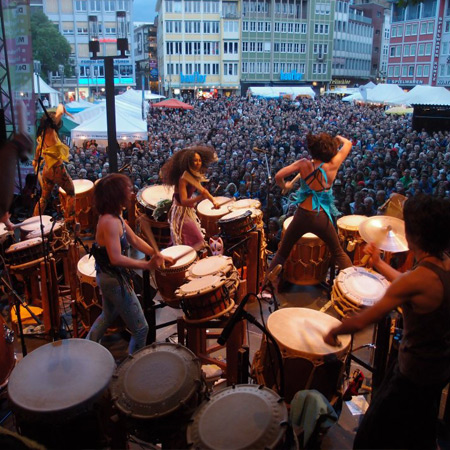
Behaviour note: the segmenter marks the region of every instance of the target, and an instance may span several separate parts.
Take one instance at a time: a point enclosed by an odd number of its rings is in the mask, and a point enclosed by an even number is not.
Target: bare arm
[[[288,188],[287,183],[285,183],[284,179],[288,176],[295,172],[300,172],[301,164],[303,160],[303,159],[295,162],[290,165],[283,168],[279,170],[275,176],[275,180],[277,185],[282,189]]]
[[[352,147],[352,142],[347,139],[339,135],[335,137],[342,143],[342,146],[335,156],[333,157],[329,163],[329,166],[331,170],[337,170],[343,162],[347,157]]]
[[[200,191],[200,196],[193,196],[190,198],[188,198],[187,191],[187,187],[188,183],[185,179],[181,178],[178,183],[180,202],[182,206],[189,207],[195,207],[195,205],[203,199],[209,199],[213,204],[215,208],[219,207],[216,201],[212,195],[211,195],[207,189],[202,187],[202,191]]]
[[[364,247],[364,253],[370,256],[370,260],[374,268],[387,279],[392,282],[403,274],[392,267],[384,261],[380,259],[380,251],[372,242]]]
[[[65,114],[73,118],[73,115],[67,112],[66,108],[65,107],[62,103],[60,103],[57,108],[55,115],[55,124],[59,124],[62,119],[62,116]]]

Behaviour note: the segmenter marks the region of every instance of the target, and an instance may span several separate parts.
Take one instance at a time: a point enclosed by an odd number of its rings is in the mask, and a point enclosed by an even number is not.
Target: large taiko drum
[[[245,210],[254,208],[256,209],[260,209],[261,207],[261,202],[257,199],[241,199],[232,204],[232,210],[241,209],[245,209]]]
[[[77,262],[77,274],[79,282],[81,298],[78,299],[78,302],[81,307],[81,315],[84,326],[91,327],[95,320],[102,313],[102,303],[100,290],[97,284],[96,279],[95,259],[89,255],[85,255]]]
[[[200,360],[187,348],[177,344],[167,343],[156,343],[139,350],[129,357],[117,368],[111,387],[112,398],[116,407],[126,419],[128,432],[150,443],[157,440],[172,444],[167,448],[187,448],[184,439],[186,427],[190,417],[205,396],[205,385],[202,374]]]
[[[14,333],[7,325],[4,320],[2,315],[0,315],[0,388],[3,388],[6,384],[15,364],[14,345]]]
[[[61,251],[67,250],[70,243],[70,237],[65,226],[64,221],[53,222],[47,223],[44,227],[43,231],[44,237],[48,242],[50,247],[54,253]],[[38,222],[35,230],[30,232],[26,235],[26,239],[33,239],[43,236]]]
[[[93,230],[96,225],[94,222],[93,199],[94,189],[94,184],[92,181],[83,179],[73,180],[75,195],[75,215],[76,221],[80,223],[81,230]],[[66,220],[70,219],[68,208],[68,197],[64,189],[60,187],[59,190],[61,204],[64,214]]]
[[[6,226],[2,224],[0,224],[0,255],[4,257],[5,256],[5,252],[14,242],[14,232],[12,231],[7,230]]]
[[[193,265],[198,258],[196,251],[192,247],[185,245],[177,245],[162,250],[161,252],[163,256],[171,257],[177,260],[175,264],[169,267],[163,268],[157,268],[155,271],[155,280],[161,296],[164,302],[170,306],[175,308],[179,308],[179,300],[175,294],[176,289],[185,282],[187,271],[191,265]]]
[[[230,292],[227,286],[227,281],[226,277],[218,275],[209,275],[200,278],[196,278],[180,286],[175,293],[179,301],[184,313],[184,321],[191,323],[199,323],[208,321],[219,317],[231,311],[235,303],[230,296]]]
[[[187,430],[187,442],[189,448],[217,450],[240,449],[271,449],[280,448],[285,438],[288,424],[288,413],[286,405],[275,392],[265,387],[256,385],[236,385],[216,392],[206,401],[202,403],[193,416]]]
[[[156,210],[159,202],[166,200],[172,200],[174,189],[170,187],[162,185],[154,185],[142,188],[138,193],[136,197],[136,208],[137,230],[139,235],[148,242],[150,242],[148,235],[152,232],[160,250],[167,247],[171,244],[170,228],[166,214],[158,220],[153,216],[154,211]]]
[[[352,259],[354,265],[359,265],[364,255],[363,249],[365,244],[359,233],[359,227],[361,223],[365,221],[368,217],[361,215],[350,215],[341,217],[337,221],[338,235],[342,246]]]
[[[16,424],[19,432],[25,436],[32,439],[49,448],[59,448],[70,439],[69,448],[102,448],[106,446],[105,437],[99,421],[103,406],[107,403],[104,398],[115,368],[114,358],[108,350],[99,344],[85,339],[65,339],[39,347],[30,353],[17,364],[10,377],[8,388],[8,394],[11,406],[16,418]]]
[[[340,336],[341,346],[336,347],[326,344],[323,339],[330,329],[339,325],[340,321],[324,313],[306,308],[283,308],[272,313],[267,319],[267,328],[278,344],[282,353],[285,383],[285,398],[288,403],[299,390],[316,389],[330,400],[338,391],[343,373],[345,360],[350,348],[351,336],[347,335]],[[270,388],[275,388],[279,382],[280,373],[275,351],[272,344],[264,338],[262,342],[260,351],[256,353],[253,366],[253,370],[258,382]]]
[[[37,264],[41,262],[44,254],[43,250],[42,239],[40,238],[33,238],[35,239],[30,239],[13,244],[5,251],[5,258],[8,264],[15,266],[34,262]]]
[[[334,282],[331,295],[332,303],[336,311],[343,317],[353,313],[363,307],[367,307],[372,306],[383,297],[390,283],[385,277],[371,270],[360,267],[351,267],[340,271]]]
[[[47,215],[43,215],[41,216],[37,216],[31,217],[23,221],[20,225],[20,239],[23,240],[31,238],[41,237],[40,235],[36,236],[32,236],[28,237],[29,234],[34,233],[40,232],[41,228],[41,218],[42,220],[42,224],[45,230],[52,225],[52,217]]]
[[[301,285],[314,285],[325,281],[329,266],[331,254],[327,246],[322,240],[312,233],[306,233],[299,239],[292,249],[289,256],[284,265],[284,279],[294,284]],[[294,218],[290,217],[283,222],[283,235]]]
[[[234,201],[227,197],[215,197],[215,200],[220,204],[225,202],[229,200],[229,202],[221,206],[217,209],[214,208],[212,203],[209,199],[205,199],[200,202],[197,207],[197,214],[200,220],[202,228],[205,228],[206,238],[218,235],[220,231],[219,227],[218,222],[222,217],[229,213]]]

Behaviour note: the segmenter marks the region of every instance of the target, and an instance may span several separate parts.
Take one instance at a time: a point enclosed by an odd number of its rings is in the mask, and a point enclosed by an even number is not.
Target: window
[[[116,27],[105,27],[105,34],[110,34],[112,35],[116,34]]]
[[[422,10],[421,17],[424,18],[434,17],[436,14],[436,8],[437,4],[436,0],[425,0],[422,4]]]
[[[403,52],[403,56],[406,57],[410,56],[410,45],[404,45]]]
[[[264,42],[264,52],[271,52],[271,42]]]
[[[432,45],[432,43],[426,43],[425,48],[425,55],[427,56],[431,55]]]
[[[388,69],[388,77],[392,77],[393,76],[394,68],[393,66],[389,66]]]
[[[430,66],[426,65],[424,65],[423,68],[423,75],[424,77],[428,77],[430,72]]]
[[[185,54],[188,55],[192,55],[193,53],[193,47],[192,42],[185,42]]]
[[[203,24],[203,33],[206,34],[218,34],[219,32],[219,22],[217,21],[204,21]]]
[[[444,30],[446,32],[450,32],[450,21],[446,20],[448,21],[445,21]]]
[[[249,73],[255,73],[255,64],[254,62],[250,62],[249,65]]]
[[[423,67],[422,65],[418,65],[416,68],[416,76],[418,77],[422,77],[423,71]]]
[[[269,62],[265,62],[264,65],[264,73],[270,73],[270,64]]]
[[[203,65],[204,69],[203,73],[206,75],[210,75],[211,73],[211,65],[208,63],[206,63]]]
[[[263,32],[264,30],[264,22],[258,22],[257,24],[257,28],[258,32]]]
[[[392,27],[391,37],[397,37],[397,27]]]
[[[171,41],[167,41],[169,42],[166,42],[166,53],[169,55],[173,55],[177,54],[181,55],[182,53],[182,42]]]
[[[274,43],[274,52],[279,52],[280,50],[280,43]]]
[[[411,35],[417,35],[418,28],[418,24],[416,23],[414,24],[412,24],[411,29]]]
[[[201,64],[199,63],[194,63],[194,71],[198,73],[201,73]]]
[[[224,63],[224,70],[223,75],[226,76],[236,76],[237,74],[237,64],[235,63]]]
[[[418,47],[418,56],[424,56],[425,50],[425,44],[419,44]]]
[[[239,31],[239,22],[237,21],[223,21],[223,25],[224,33],[238,33]]]
[[[287,51],[288,53],[292,53],[293,51],[293,43],[287,43]]]
[[[422,22],[420,28],[420,32],[421,36],[422,34],[426,34],[427,32],[427,24],[426,22]]]
[[[396,47],[395,46],[391,46],[390,49],[390,55],[391,57],[395,57],[396,49],[395,51]]]
[[[262,52],[263,50],[263,42],[257,42],[257,52]]]
[[[401,25],[397,27],[397,37],[399,37],[403,36],[403,26]]]
[[[300,53],[306,53],[306,45],[305,43],[301,43],[300,46]]]
[[[399,77],[400,73],[400,66],[394,66],[394,75],[395,77]]]
[[[224,49],[224,54],[237,54],[238,52],[238,42],[225,42],[223,43]]]
[[[288,23],[288,33],[293,33],[294,28],[294,24],[292,23]]]
[[[128,8],[128,0],[118,0],[118,10],[121,11],[126,11]]]
[[[248,42],[242,42],[242,51],[244,52],[248,52]]]
[[[212,66],[212,74],[215,75],[219,75],[219,64],[217,63],[213,63]]]
[[[410,36],[411,34],[411,24],[407,24],[405,27],[405,36]]]
[[[256,22],[250,22],[250,31],[256,31]]]
[[[293,50],[294,53],[299,53],[299,49],[300,47],[298,43],[294,43]]]
[[[428,34],[433,34],[434,30],[434,22],[428,22],[428,25],[427,30]]]
[[[78,12],[82,12],[87,11],[87,0],[78,0],[76,1],[75,2],[75,11]]]
[[[77,34],[88,34],[88,28],[86,27],[77,27]]]
[[[306,34],[307,32],[307,25],[306,23],[302,23],[301,26],[301,34]]]
[[[257,65],[257,73],[262,73],[263,71],[263,64],[262,62],[258,62]]]
[[[281,31],[282,33],[286,33],[287,31],[287,23],[283,22],[281,24]]]
[[[242,73],[247,73],[248,69],[248,64],[247,62],[243,62],[242,65],[242,69],[241,67]]]
[[[271,22],[265,22],[265,31],[267,32],[271,32]]]
[[[201,2],[199,1],[195,1],[187,0],[184,2],[185,6],[185,12],[188,13],[199,13],[201,8]]]
[[[249,22],[246,21],[242,22],[242,31],[248,31],[248,23]]]
[[[313,53],[321,55],[329,53],[328,52],[328,44],[314,44],[313,47]]]
[[[406,77],[407,75],[407,66],[405,65],[403,66],[402,67],[402,77]]]
[[[249,45],[250,50],[248,51],[252,52],[255,52],[256,50],[256,43],[254,42],[250,42]]]
[[[439,67],[439,76],[445,76],[445,64],[440,64]]]
[[[410,56],[415,56],[416,54],[416,46],[415,44],[411,44],[410,49]]]
[[[90,0],[90,11],[94,12],[98,12],[101,11],[101,4],[100,0]]]
[[[279,32],[280,30],[280,24],[279,22],[275,22],[274,30],[275,32]]]
[[[274,73],[278,73],[279,71],[279,63],[274,63],[273,66],[273,71]]]
[[[442,49],[441,54],[443,55],[447,55],[448,53],[448,42],[442,42]]]
[[[280,52],[285,53],[286,51],[286,43],[281,43],[280,46]]]
[[[104,8],[105,12],[114,12],[116,11],[115,6],[115,1],[113,0],[105,0],[104,3]]]
[[[191,63],[186,63],[185,66],[185,74],[190,75],[194,74],[193,73],[193,64]]]
[[[220,7],[220,2],[216,1],[204,1],[203,4],[203,12],[206,13],[219,13]]]

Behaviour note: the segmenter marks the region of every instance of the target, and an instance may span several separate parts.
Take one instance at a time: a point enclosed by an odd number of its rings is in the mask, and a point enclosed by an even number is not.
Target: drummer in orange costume
[[[372,243],[366,249],[375,268],[392,282],[382,299],[373,306],[355,316],[344,320],[342,324],[332,329],[323,339],[330,345],[339,345],[338,336],[358,331],[380,320],[393,309],[401,306],[404,323],[403,335],[396,364],[387,375],[376,393],[360,426],[354,442],[354,448],[436,448],[436,433],[441,391],[450,380],[450,259],[445,252],[450,246],[450,204],[446,200],[424,195],[420,195],[407,200],[404,207],[405,230],[409,248],[413,252],[417,262],[415,269],[406,273],[400,273],[380,259],[380,252]]]
[[[199,219],[195,210],[195,205],[204,199],[209,199],[213,204],[215,208],[219,207],[217,202],[207,189],[203,188],[198,196],[192,196],[197,188],[182,177],[185,171],[196,179],[198,182],[206,181],[203,176],[209,164],[216,161],[217,157],[213,149],[207,146],[191,146],[175,153],[162,168],[161,173],[164,184],[174,187],[173,203],[169,215],[169,220],[172,240],[174,245],[188,245],[198,251],[206,246]]]
[[[35,207],[33,215],[44,214],[47,203],[55,184],[64,189],[68,196],[66,216],[70,218],[65,221],[68,225],[73,227],[75,222],[75,192],[73,182],[64,165],[68,160],[69,152],[69,148],[61,142],[58,132],[62,125],[62,116],[66,114],[73,117],[70,113],[67,112],[63,104],[59,104],[55,113],[50,113],[50,119],[44,114],[41,119],[37,134],[37,147],[33,165],[36,170],[40,158],[43,157],[45,163],[42,174],[42,194],[39,202]]]

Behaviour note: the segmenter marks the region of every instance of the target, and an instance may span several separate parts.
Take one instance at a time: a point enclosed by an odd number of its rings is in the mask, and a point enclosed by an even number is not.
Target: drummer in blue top
[[[303,235],[309,232],[314,234],[324,241],[330,250],[337,266],[340,270],[353,266],[352,262],[341,246],[335,229],[333,225],[333,215],[339,214],[334,204],[334,200],[331,188],[339,168],[350,152],[352,145],[350,141],[340,136],[334,138],[325,132],[317,135],[307,134],[307,141],[308,150],[313,159],[303,158],[281,169],[275,176],[276,183],[283,190],[288,190],[292,188],[294,180],[285,182],[285,178],[297,172],[296,178],[300,178],[300,186],[295,195],[295,202],[298,206],[291,223],[285,232],[278,251],[272,261],[269,270],[274,268],[279,264],[283,265],[289,255],[292,248]]]

